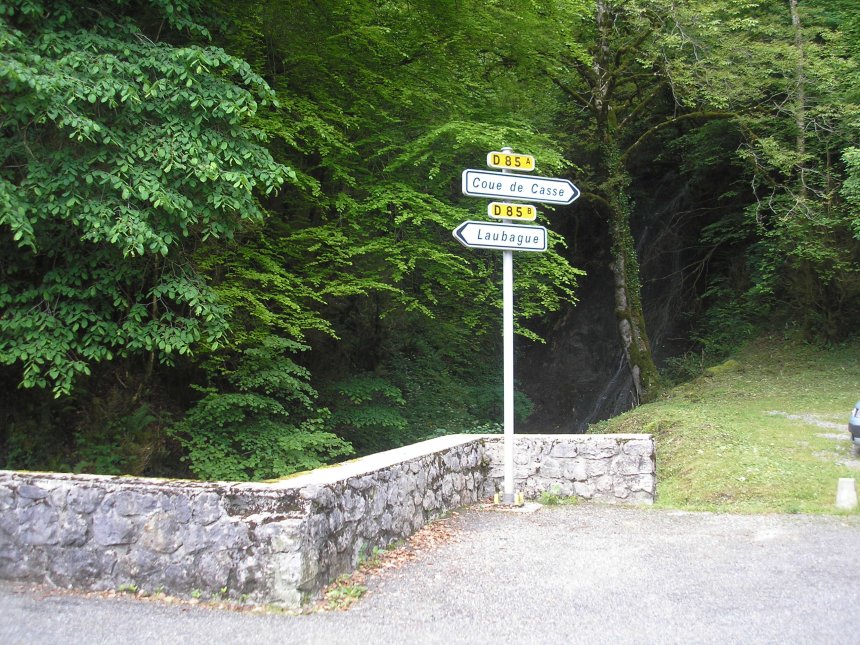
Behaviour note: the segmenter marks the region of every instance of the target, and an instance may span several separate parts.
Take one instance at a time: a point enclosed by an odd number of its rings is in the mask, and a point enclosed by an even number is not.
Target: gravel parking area
[[[348,611],[296,616],[245,613],[204,607],[60,593],[0,582],[0,643],[23,643],[359,643],[855,643],[860,642],[860,516],[744,516],[585,505],[546,507],[530,515],[475,508],[447,520],[452,536],[443,543],[419,550],[415,559],[368,577],[369,592]]]

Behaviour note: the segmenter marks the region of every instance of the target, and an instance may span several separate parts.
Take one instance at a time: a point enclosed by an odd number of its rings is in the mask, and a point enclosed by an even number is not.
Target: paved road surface
[[[46,593],[19,585],[0,583],[0,644],[115,643],[178,644],[233,643],[386,643],[749,643],[860,644],[860,517],[734,516],[582,505],[570,507],[547,507],[530,516],[472,509],[450,521],[457,539],[423,552],[416,561],[369,580],[370,591],[352,610],[303,616],[263,615],[125,599]]]

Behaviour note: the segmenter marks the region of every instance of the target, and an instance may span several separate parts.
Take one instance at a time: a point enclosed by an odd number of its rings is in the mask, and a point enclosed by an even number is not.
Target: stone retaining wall
[[[595,435],[519,435],[515,437],[514,460],[514,477],[516,490],[532,500],[544,492],[565,496],[575,496],[604,503],[650,504],[654,500],[656,488],[656,467],[654,442],[650,435],[633,434]],[[503,445],[501,439],[486,442],[486,450],[491,466],[489,476],[500,489],[504,473],[503,458]]]
[[[278,538],[294,537],[307,506],[296,491],[283,491],[261,486],[78,475],[0,472],[0,578],[29,580],[63,587],[99,590],[137,588],[186,596],[198,590],[208,596],[226,588],[234,598],[245,594],[254,599],[276,598],[275,580],[282,576],[281,555],[293,549]]]
[[[131,588],[180,596],[197,595],[298,606],[339,575],[353,570],[362,556],[411,534],[426,523],[455,508],[489,497],[502,488],[502,439],[498,436],[459,435],[440,438],[269,483],[199,482],[67,474],[0,471],[0,578],[34,581],[64,587],[100,590]],[[529,497],[548,491],[613,502],[651,503],[654,496],[653,441],[646,435],[530,435],[517,437],[515,456],[517,487]]]

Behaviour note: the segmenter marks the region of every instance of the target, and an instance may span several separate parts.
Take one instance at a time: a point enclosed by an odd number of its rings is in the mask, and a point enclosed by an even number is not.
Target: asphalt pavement
[[[419,551],[417,558],[393,570],[369,576],[367,594],[348,611],[306,615],[258,614],[200,606],[50,592],[43,588],[0,582],[0,642],[4,644],[134,643],[307,643],[311,644],[440,643],[613,643],[754,643],[860,644],[860,516],[740,516],[581,504],[574,506],[545,507],[531,515],[472,508],[447,521],[454,538]]]

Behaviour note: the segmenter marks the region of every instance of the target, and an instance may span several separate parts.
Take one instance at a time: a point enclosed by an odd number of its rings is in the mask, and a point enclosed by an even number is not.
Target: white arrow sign
[[[477,197],[504,198],[536,202],[560,204],[570,204],[581,195],[579,189],[569,180],[472,169],[465,169],[462,174],[462,192],[466,195]]]
[[[541,252],[547,250],[547,229],[541,226],[508,224],[474,221],[465,221],[453,231],[453,236],[466,247],[507,250],[532,251]]]

